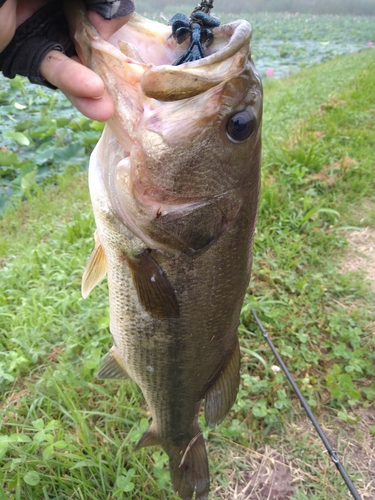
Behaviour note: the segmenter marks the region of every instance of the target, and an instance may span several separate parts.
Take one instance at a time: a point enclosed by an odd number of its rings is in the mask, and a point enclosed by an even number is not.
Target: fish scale
[[[90,158],[89,185],[96,225],[95,246],[82,279],[82,293],[85,298],[107,271],[110,309],[110,328],[114,343],[98,374],[99,378],[130,378],[139,384],[153,419],[136,447],[161,445],[168,455],[172,483],[181,500],[206,500],[209,492],[209,472],[206,448],[197,420],[203,400],[206,423],[212,427],[222,421],[234,403],[240,380],[240,359],[238,335],[239,315],[250,276],[252,257],[252,245],[259,194],[262,99],[261,83],[248,51],[252,27],[245,21],[237,21],[214,29],[215,36],[207,57],[198,61],[172,66],[182,52],[167,27],[136,15],[106,43],[94,29],[77,3],[69,0],[69,23],[75,33],[77,51],[82,61],[102,77],[117,109]]]

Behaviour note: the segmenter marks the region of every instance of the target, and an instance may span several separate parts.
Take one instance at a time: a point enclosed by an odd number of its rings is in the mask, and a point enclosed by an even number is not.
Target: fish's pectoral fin
[[[151,254],[151,250],[145,250],[135,257],[131,258],[125,255],[125,259],[129,266],[131,271],[134,285],[137,291],[139,300],[145,310],[153,317],[163,319],[179,317],[179,307],[175,291],[164,272],[153,258]]]
[[[191,500],[195,492],[195,500],[207,500],[209,491],[209,470],[206,449],[203,437],[198,428],[196,436],[192,438],[186,447],[182,447],[175,445],[167,445],[163,446],[166,452],[169,456],[169,464],[171,479],[175,490],[182,500]]]
[[[240,353],[238,339],[236,344],[230,355],[229,359],[223,369],[216,378],[208,390],[205,396],[205,418],[208,426],[213,427],[221,422],[225,417],[231,408],[235,401],[240,381]]]
[[[96,232],[95,235],[95,246],[93,251],[90,256],[83,275],[82,278],[81,291],[83,299],[87,297],[92,290],[104,277],[107,271],[107,267],[106,258],[102,247]]]
[[[97,379],[125,379],[130,378],[126,371],[124,364],[119,354],[118,350],[116,346],[112,346],[101,367],[97,375]]]

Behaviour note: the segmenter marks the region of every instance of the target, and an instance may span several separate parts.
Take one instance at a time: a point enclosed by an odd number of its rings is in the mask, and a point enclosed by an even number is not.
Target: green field
[[[264,141],[262,191],[255,243],[253,275],[241,315],[242,383],[236,404],[224,422],[212,432],[201,423],[207,441],[212,481],[212,498],[246,500],[283,498],[325,500],[350,498],[346,486],[305,418],[282,373],[275,370],[271,352],[251,319],[250,306],[256,310],[334,445],[363,498],[375,498],[375,340],[374,287],[365,275],[372,262],[356,267],[356,250],[350,243],[352,235],[375,231],[375,71],[375,50],[368,49],[301,70],[285,80],[265,80]],[[102,126],[77,115],[59,94],[26,85],[17,78],[9,89],[9,82],[0,82],[0,129],[2,136],[0,159],[3,215],[0,228],[0,500],[56,500],[173,499],[166,456],[159,448],[134,451],[135,445],[148,424],[149,415],[139,389],[131,382],[99,381],[94,377],[111,344],[108,322],[108,296],[105,282],[96,288],[86,301],[80,297],[80,280],[88,256],[92,249],[94,226],[84,169]],[[268,485],[274,479],[280,491]]]

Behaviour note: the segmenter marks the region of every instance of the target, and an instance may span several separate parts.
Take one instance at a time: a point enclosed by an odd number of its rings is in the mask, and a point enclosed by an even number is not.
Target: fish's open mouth
[[[157,66],[166,65],[172,65],[187,51],[190,41],[189,37],[185,40],[177,42],[175,37],[173,37],[171,26],[148,20],[134,13],[131,21],[111,37],[109,42],[116,46],[125,54],[138,62]],[[210,46],[205,48],[205,56],[209,56],[219,51],[227,43],[221,39],[217,43],[215,35],[214,41]],[[142,23],[142,30],[138,29]],[[150,44],[150,34],[152,42]],[[147,25],[145,28],[145,20]]]
[[[177,58],[185,52],[189,46],[189,38],[178,44],[173,36],[171,27],[145,18],[134,13],[130,21],[112,36],[108,41],[114,46],[120,49],[122,53],[137,62],[158,66],[167,65],[173,65]],[[205,50],[205,58],[185,63],[184,66],[195,67],[217,63],[235,54],[245,45],[249,46],[251,35],[251,26],[246,21],[241,20],[213,28],[214,37],[212,42]]]
[[[126,24],[106,41],[99,34],[82,11],[74,17],[75,8],[71,0],[71,13],[67,16],[75,35],[77,52],[81,60],[101,76],[106,81],[112,82],[108,88],[117,87],[114,92],[109,92],[116,102],[116,94],[123,93],[121,80],[125,86],[135,87],[140,81],[143,95],[163,101],[174,101],[194,96],[243,73],[250,57],[250,43],[252,32],[251,25],[246,21],[240,20],[213,28],[214,36],[209,45],[203,58],[176,66],[172,65],[187,50],[189,43],[188,39],[179,44],[172,34],[171,26],[147,19],[135,13]],[[253,81],[254,72],[251,68],[247,73]],[[116,78],[119,83],[114,86]],[[256,85],[260,81],[256,77]]]
[[[191,97],[201,93],[240,74],[243,70],[249,58],[249,44],[251,37],[251,27],[248,22],[241,20],[215,28],[213,41],[206,51],[205,57],[195,61],[184,63],[178,66],[173,66],[174,62],[186,51],[189,45],[188,39],[179,45],[171,35],[171,27],[142,17],[135,13],[130,21],[110,38],[107,44],[97,37],[91,41],[92,49],[102,53],[106,58],[115,61],[118,67],[122,58],[124,78],[132,84],[131,79],[140,80],[143,93],[147,96],[162,101],[173,101]],[[113,66],[109,69],[113,72]]]

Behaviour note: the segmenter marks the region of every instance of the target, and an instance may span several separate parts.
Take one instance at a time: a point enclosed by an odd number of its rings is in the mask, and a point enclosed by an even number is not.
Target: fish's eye
[[[255,117],[253,113],[247,110],[238,112],[229,118],[226,129],[228,138],[233,142],[238,143],[244,142],[251,136],[254,131],[256,127],[256,121]]]

